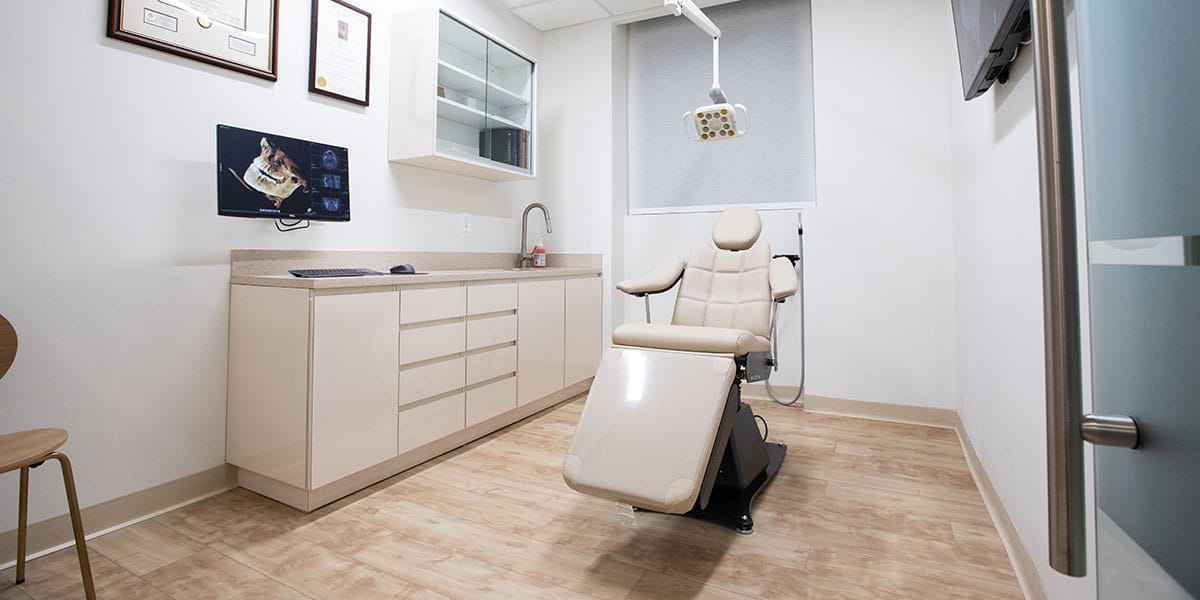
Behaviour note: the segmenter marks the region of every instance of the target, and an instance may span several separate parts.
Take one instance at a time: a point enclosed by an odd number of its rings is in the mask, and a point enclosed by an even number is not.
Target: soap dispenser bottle
[[[540,238],[533,250],[533,257],[532,266],[535,268],[542,268],[546,267],[546,262],[547,256],[544,244],[544,238]]]

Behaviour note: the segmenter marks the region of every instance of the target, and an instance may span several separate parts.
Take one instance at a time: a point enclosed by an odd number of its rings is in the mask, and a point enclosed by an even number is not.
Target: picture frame
[[[313,0],[310,50],[309,91],[364,106],[369,106],[371,29],[371,14],[342,0]]]
[[[109,0],[108,36],[272,81],[277,81],[278,0]]]

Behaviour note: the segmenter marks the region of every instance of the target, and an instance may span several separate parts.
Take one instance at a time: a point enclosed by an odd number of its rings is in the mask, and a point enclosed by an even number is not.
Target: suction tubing
[[[805,388],[806,371],[805,320],[803,227],[798,214],[798,252],[793,262],[798,271],[799,287],[797,295],[800,303],[800,319],[799,323],[800,337],[801,367],[800,383],[795,396],[789,400],[778,397],[770,383],[769,376],[764,382],[768,395],[777,403],[784,406],[794,405],[803,396]],[[773,370],[778,370],[778,339],[776,329],[779,309],[777,304],[771,315],[771,335]]]

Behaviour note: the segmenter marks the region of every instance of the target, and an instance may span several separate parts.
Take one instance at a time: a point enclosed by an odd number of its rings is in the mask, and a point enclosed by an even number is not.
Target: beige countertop
[[[548,267],[522,270],[508,269],[446,270],[429,272],[424,274],[395,275],[391,274],[347,277],[313,278],[302,278],[289,275],[232,275],[230,284],[315,289],[325,289],[394,286],[417,286],[425,284],[448,283],[467,281],[514,280],[600,276],[600,268],[578,267]]]

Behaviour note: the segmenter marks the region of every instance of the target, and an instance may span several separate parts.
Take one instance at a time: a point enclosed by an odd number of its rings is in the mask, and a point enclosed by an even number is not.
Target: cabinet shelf
[[[455,168],[444,169],[453,172],[460,172],[464,169],[483,170],[475,176],[485,179],[503,181],[528,177],[528,170],[480,157],[475,149],[439,140],[434,157],[458,163]]]
[[[479,130],[494,128],[500,126],[517,129],[524,129],[526,128],[516,123],[493,114],[489,114],[477,109],[440,97],[437,99],[438,105],[438,116]]]
[[[489,106],[505,108],[529,105],[529,99],[496,84],[485,80],[445,61],[438,60],[438,81],[440,86],[458,91],[470,97],[486,101]]]

